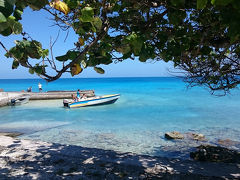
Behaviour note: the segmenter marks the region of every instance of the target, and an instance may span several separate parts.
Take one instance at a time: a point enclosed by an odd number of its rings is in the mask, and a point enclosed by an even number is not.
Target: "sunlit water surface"
[[[187,140],[169,141],[164,138],[165,132],[174,131],[178,131],[184,133],[190,132],[201,133],[205,135],[208,141],[205,143],[216,144],[219,139],[229,139],[240,142],[240,90],[234,90],[231,95],[220,97],[213,96],[206,90],[202,88],[193,88],[187,90],[186,85],[180,79],[172,78],[109,78],[105,79],[62,79],[55,82],[46,84],[42,82],[44,91],[55,90],[94,89],[98,95],[120,93],[121,97],[115,104],[102,106],[80,108],[74,109],[64,108],[61,100],[37,101],[31,101],[27,104],[13,107],[6,107],[0,108],[0,131],[16,131],[25,133],[21,138],[27,138],[40,140],[57,143],[78,145],[86,147],[90,147],[114,150],[122,152],[133,152],[139,154],[143,154],[159,156],[189,158],[189,151],[201,143]],[[38,80],[0,80],[0,87],[7,91],[13,91],[25,89],[29,86],[33,86],[33,90],[37,92],[37,86]],[[239,150],[240,147],[237,145],[231,148]]]

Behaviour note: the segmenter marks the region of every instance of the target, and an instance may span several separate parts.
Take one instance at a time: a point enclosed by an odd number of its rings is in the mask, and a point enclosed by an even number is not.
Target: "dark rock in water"
[[[165,138],[168,139],[184,139],[184,137],[181,133],[173,131],[174,132],[169,132],[165,133]]]
[[[206,145],[202,145],[196,148],[198,148],[198,151],[190,153],[190,157],[194,159],[194,160],[203,161],[217,162],[232,163],[240,163],[240,153],[234,150],[231,150],[223,147]]]
[[[6,136],[13,137],[14,138],[18,136],[23,135],[23,133],[15,132],[0,132],[0,136]]]
[[[186,137],[193,140],[202,141],[206,141],[205,136],[203,134],[191,133],[186,133]]]
[[[226,147],[233,146],[240,146],[240,142],[231,140],[229,139],[219,139],[218,142],[218,144]]]

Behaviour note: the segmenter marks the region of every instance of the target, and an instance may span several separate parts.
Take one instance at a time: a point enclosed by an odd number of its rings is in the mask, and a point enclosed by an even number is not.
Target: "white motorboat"
[[[12,106],[19,105],[23,104],[28,103],[30,96],[24,96],[16,98],[10,100],[8,103],[8,105]]]
[[[120,95],[121,94],[111,94],[113,95],[96,96],[87,98],[83,98],[78,101],[71,100],[65,99],[63,101],[64,106],[67,107],[71,108],[80,107],[93,106],[100,105],[111,104],[115,102],[119,99]]]

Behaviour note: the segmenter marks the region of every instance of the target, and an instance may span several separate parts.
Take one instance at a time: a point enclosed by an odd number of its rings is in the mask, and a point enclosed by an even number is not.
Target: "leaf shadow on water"
[[[0,146],[0,163],[6,165],[0,167],[0,179],[70,179],[157,179],[161,178],[166,179],[213,179],[234,178],[239,177],[239,164],[195,162],[189,160],[171,159],[160,157],[154,157],[129,153],[121,153],[111,150],[105,150],[93,148],[86,148],[78,146],[69,145],[51,144],[46,145],[36,142],[35,141],[33,146],[21,146],[20,142],[14,147],[9,148],[9,153],[17,153],[22,151],[23,153],[15,158],[1,155],[2,150]]]

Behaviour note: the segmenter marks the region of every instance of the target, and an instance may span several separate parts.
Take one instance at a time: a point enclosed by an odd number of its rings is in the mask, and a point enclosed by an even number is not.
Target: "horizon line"
[[[80,77],[76,78],[70,77],[63,77],[56,80],[55,81],[62,79],[100,79],[115,78],[180,78],[185,76],[130,76],[126,77],[122,76],[116,77],[116,76],[114,77]],[[26,79],[33,80],[40,80],[47,81],[41,78],[0,78],[0,80],[10,80],[8,79],[17,80],[15,79],[24,80],[28,80]]]

